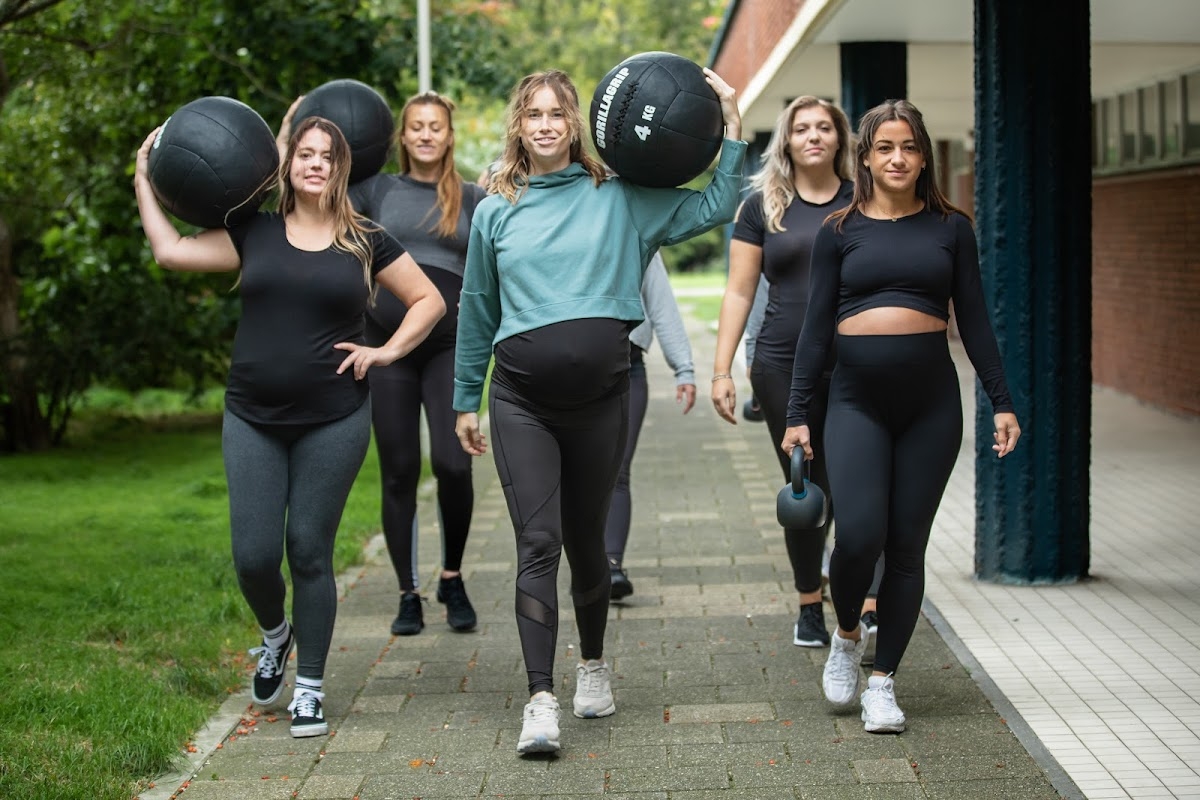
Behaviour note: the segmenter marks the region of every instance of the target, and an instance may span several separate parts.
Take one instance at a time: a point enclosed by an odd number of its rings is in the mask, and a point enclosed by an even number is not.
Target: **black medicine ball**
[[[383,96],[367,84],[351,79],[339,79],[323,84],[307,94],[293,116],[292,129],[306,117],[319,116],[333,122],[341,131],[351,149],[351,167],[349,182],[353,184],[377,174],[386,163],[394,130],[394,122],[391,110]]]
[[[718,153],[724,133],[724,122],[717,94],[708,84],[700,67],[686,58],[668,52],[648,52],[632,56],[611,69],[595,89],[590,109],[591,130],[597,151],[608,166],[625,179],[637,184],[650,187],[674,187],[688,182],[706,169]]]
[[[149,179],[159,201],[168,211],[184,221],[203,228],[216,228],[244,221],[255,213],[272,187],[279,163],[278,149],[273,132],[259,114],[244,103],[228,97],[209,96],[197,99],[181,107],[164,122],[148,156]]]

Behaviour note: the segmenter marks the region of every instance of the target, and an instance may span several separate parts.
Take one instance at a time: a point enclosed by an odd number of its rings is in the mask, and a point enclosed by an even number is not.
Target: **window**
[[[1151,162],[1159,160],[1162,156],[1160,149],[1162,124],[1159,97],[1161,83],[1154,86],[1142,89],[1138,92],[1140,103],[1140,113],[1138,130],[1140,134],[1139,147],[1139,157],[1142,162]]]
[[[1138,127],[1137,92],[1129,92],[1119,96],[1119,113],[1120,145],[1119,162],[1124,164],[1135,163],[1138,159],[1137,137]]]
[[[1163,157],[1168,158],[1177,158],[1181,153],[1181,100],[1180,81],[1176,80],[1162,83]]]
[[[1092,166],[1097,173],[1109,174],[1165,167],[1186,163],[1200,163],[1200,68],[1193,68],[1168,79],[1129,89],[1119,94],[1093,98],[1091,109],[1092,123]]]
[[[1185,91],[1184,116],[1185,123],[1184,138],[1184,154],[1200,153],[1200,71],[1196,71],[1184,76]]]

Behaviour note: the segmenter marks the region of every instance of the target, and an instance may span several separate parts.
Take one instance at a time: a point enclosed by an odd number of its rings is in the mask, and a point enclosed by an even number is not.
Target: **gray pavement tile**
[[[263,781],[286,779],[302,779],[310,773],[318,762],[317,758],[308,754],[284,755],[261,755],[248,751],[237,755],[212,761],[198,773],[204,778],[236,781],[256,779]]]
[[[357,796],[366,778],[365,775],[332,776],[313,776],[306,780],[303,787],[297,796],[296,800],[342,800]]]
[[[302,788],[302,781],[254,781],[242,780],[234,781],[193,779],[181,796],[190,800],[291,800],[296,792]]]
[[[1043,771],[1027,752],[1007,757],[1002,757],[986,754],[932,754],[913,759],[922,782],[990,780],[1000,779],[1009,780],[1043,776]]]
[[[862,784],[896,783],[916,783],[918,779],[912,763],[907,759],[901,758],[854,759],[852,765],[856,776]]]
[[[451,772],[438,772],[430,770],[409,770],[405,772],[390,773],[376,772],[366,779],[360,793],[360,800],[411,800],[415,797],[426,798],[440,797],[453,798],[473,798],[479,795],[486,777],[486,773],[473,771]]]
[[[686,744],[672,745],[667,748],[667,763],[672,767],[681,767],[693,764],[724,763],[728,766],[735,764],[785,764],[790,762],[787,745],[782,740],[777,742],[765,742],[717,744]]]
[[[719,791],[702,791],[696,792],[690,791],[670,792],[670,800],[796,800],[799,796],[792,787],[756,787],[752,789],[731,789]],[[631,796],[641,798],[640,794]]]
[[[606,787],[618,792],[651,791],[663,791],[672,792],[685,790],[724,789],[730,786],[729,775],[724,765],[689,765],[685,768],[676,769],[667,767],[636,766],[624,769],[609,769]]]
[[[1012,800],[1016,798],[1023,800],[1057,800],[1060,796],[1056,790],[1043,779],[1028,780],[1022,779],[1012,780],[983,780],[929,783],[924,787],[930,800],[959,800],[964,797],[973,800]]]
[[[881,784],[871,785],[850,784],[837,786],[823,785],[798,787],[801,800],[926,800],[927,796],[920,784]]]

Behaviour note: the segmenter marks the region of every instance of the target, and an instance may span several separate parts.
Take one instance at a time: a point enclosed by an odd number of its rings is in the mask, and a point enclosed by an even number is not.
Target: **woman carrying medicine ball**
[[[323,709],[323,675],[338,606],[332,553],[343,506],[366,453],[370,432],[370,401],[365,378],[370,368],[387,365],[415,349],[446,310],[437,289],[395,239],[353,211],[346,194],[351,152],[338,127],[319,117],[309,117],[292,131],[279,172],[279,211],[258,213],[242,224],[181,237],[156,200],[148,175],[148,156],[158,130],[149,135],[138,152],[134,183],[142,224],[156,261],[167,269],[183,271],[237,271],[242,304],[229,373],[222,439],[229,494],[232,553],[240,587],[264,635],[253,683],[253,700],[261,705],[273,704],[283,691],[285,666],[294,645],[298,651],[295,688],[290,706],[292,736],[303,737],[329,733]],[[363,344],[363,318],[377,284],[391,291],[410,308],[401,326],[377,348]],[[285,610],[286,588],[281,569],[285,548],[294,588],[291,624]]]
[[[554,694],[553,669],[558,617],[556,575],[563,550],[572,569],[572,594],[581,647],[573,709],[578,717],[602,717],[615,712],[609,669],[602,656],[610,595],[610,571],[604,543],[605,522],[627,439],[629,400],[629,330],[644,318],[640,289],[647,264],[658,247],[694,236],[733,218],[746,145],[740,141],[740,120],[732,89],[712,71],[705,75],[719,98],[727,133],[713,180],[703,192],[680,189],[648,189],[613,176],[583,148],[586,128],[575,87],[565,73],[552,71],[528,75],[514,89],[507,114],[506,148],[488,196],[477,208],[471,232],[459,319],[455,374],[456,431],[465,451],[478,456],[487,448],[477,417],[489,361],[495,356],[488,406],[496,461],[517,540],[516,613],[530,693],[517,746],[518,753],[559,751],[559,706]]]

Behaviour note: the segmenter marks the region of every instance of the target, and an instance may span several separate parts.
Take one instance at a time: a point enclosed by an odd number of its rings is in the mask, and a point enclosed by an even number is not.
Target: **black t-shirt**
[[[361,262],[352,254],[330,248],[317,252],[298,249],[288,241],[283,217],[273,212],[262,212],[228,231],[241,259],[240,291],[242,310],[234,342],[225,403],[231,412],[248,421],[263,424],[319,423],[338,419],[356,410],[368,395],[367,382],[355,380],[351,369],[338,376],[335,371],[349,353],[332,347],[339,342],[363,343],[363,318],[370,298]],[[393,237],[379,229],[368,234],[372,277],[406,252]]]
[[[786,209],[781,220],[782,231],[770,232],[764,215],[762,193],[757,191],[748,197],[740,210],[732,238],[762,248],[762,271],[769,284],[768,301],[762,326],[755,345],[755,364],[790,372],[793,366],[797,342],[806,316],[809,291],[811,251],[817,232],[828,215],[849,205],[853,195],[853,183],[844,180],[834,198],[823,204],[812,204],[796,196]]]
[[[856,212],[847,217],[839,233],[833,222],[822,225],[812,249],[813,273],[808,314],[797,350],[787,420],[788,427],[806,423],[808,409],[825,360],[835,338],[837,323],[864,310],[882,307],[907,307],[948,321],[950,301],[953,301],[960,338],[996,413],[1014,411],[1000,355],[983,295],[976,237],[969,219],[956,212],[943,219],[942,214],[927,209],[897,220],[877,220]]]

